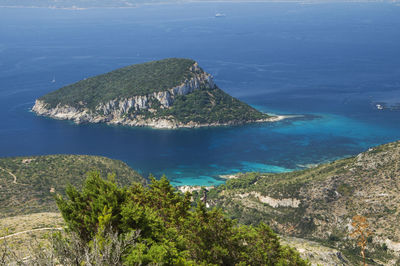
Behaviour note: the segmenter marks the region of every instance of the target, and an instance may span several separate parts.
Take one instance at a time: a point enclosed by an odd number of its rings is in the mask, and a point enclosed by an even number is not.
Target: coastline
[[[252,4],[263,3],[284,3],[307,4],[334,3],[336,3],[335,1],[331,1],[301,0],[248,0],[250,1],[244,0],[187,0],[185,1],[159,2],[153,3],[149,2],[145,3],[127,5],[115,6],[91,6],[87,7],[75,6],[62,7],[54,6],[38,6],[8,5],[1,5],[0,8],[25,9],[23,8],[36,9],[43,9],[66,10],[79,11],[93,9],[126,9],[137,8],[141,6],[154,6],[163,5],[186,4],[207,4],[218,3],[220,4],[225,3],[229,4],[248,3]],[[342,0],[338,3],[382,3],[378,0],[369,1],[367,0]],[[390,3],[399,6],[396,2],[386,1],[381,2],[383,3]]]
[[[116,126],[142,127],[146,127],[154,129],[185,129],[183,128],[191,129],[200,128],[215,127],[234,126],[238,126],[247,124],[258,123],[271,123],[280,121],[286,119],[292,118],[295,116],[283,115],[279,115],[264,119],[257,120],[253,121],[239,122],[213,123],[197,123],[192,121],[185,124],[177,121],[173,121],[168,119],[142,120],[120,120],[102,121],[102,119],[96,118],[91,121],[86,121],[76,120],[72,118],[68,118],[66,114],[64,117],[44,114],[43,113],[39,113],[32,109],[31,111],[35,113],[38,116],[42,116],[58,120],[66,120],[73,121],[76,125],[85,124],[104,124]]]
[[[109,117],[98,115],[93,115],[88,109],[80,110],[67,106],[59,106],[50,109],[46,108],[46,104],[40,100],[36,100],[35,104],[32,108],[31,111],[35,113],[39,116],[43,116],[59,120],[71,120],[76,124],[84,124],[91,123],[95,124],[102,123],[110,125],[116,125],[136,127],[148,127],[154,129],[169,129],[192,128],[200,128],[226,126],[237,126],[246,124],[276,122],[289,118],[302,117],[299,115],[283,115],[267,114],[271,116],[264,119],[244,121],[234,121],[222,123],[200,123],[191,121],[187,123],[183,123],[176,120],[174,117],[146,119],[140,117],[137,119],[133,120],[126,118],[114,118],[110,119]]]

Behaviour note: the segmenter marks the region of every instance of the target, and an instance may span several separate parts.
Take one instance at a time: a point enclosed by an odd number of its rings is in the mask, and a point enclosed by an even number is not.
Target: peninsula
[[[195,61],[188,59],[171,58],[162,60],[128,66],[103,74],[83,80],[56,90],[37,99],[32,109],[36,114],[58,119],[73,120],[76,124],[85,123],[103,123],[132,126],[147,126],[155,128],[187,128],[228,125],[238,125],[247,123],[275,121],[283,118],[279,116],[272,116],[265,114],[229,95],[217,87],[214,83],[211,75],[202,70]]]

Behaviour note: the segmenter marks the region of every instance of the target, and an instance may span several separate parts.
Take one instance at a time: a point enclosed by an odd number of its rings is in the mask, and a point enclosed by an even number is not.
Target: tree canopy
[[[88,176],[81,190],[72,186],[68,187],[66,193],[67,197],[57,196],[56,201],[70,232],[75,233],[83,244],[90,247],[94,243],[107,243],[109,235],[104,233],[106,228],[122,241],[135,234],[135,242],[121,252],[121,264],[130,265],[148,264],[179,265],[308,265],[294,249],[281,245],[277,236],[267,225],[249,226],[240,225],[236,221],[225,218],[221,210],[217,209],[208,210],[202,202],[196,203],[192,202],[190,193],[182,194],[176,191],[165,177],[158,180],[152,177],[150,185],[146,187],[141,184],[134,184],[129,187],[120,187],[114,182],[115,178],[111,175],[105,180],[96,172],[91,172]]]

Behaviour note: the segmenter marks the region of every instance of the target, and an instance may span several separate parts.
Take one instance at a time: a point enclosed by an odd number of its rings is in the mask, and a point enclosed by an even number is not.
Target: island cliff
[[[195,61],[188,59],[180,59],[172,58],[163,60],[150,62],[126,67],[98,76],[83,80],[50,93],[36,100],[32,110],[39,115],[47,116],[52,118],[72,120],[76,123],[103,123],[133,126],[149,126],[155,128],[169,128],[215,126],[224,125],[236,125],[253,122],[275,121],[281,117],[271,117],[230,96],[217,87],[214,83],[211,75],[202,70]]]

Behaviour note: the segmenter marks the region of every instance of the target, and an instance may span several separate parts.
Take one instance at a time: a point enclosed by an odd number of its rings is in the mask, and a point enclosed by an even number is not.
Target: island
[[[102,123],[131,126],[146,126],[154,128],[187,128],[228,125],[239,125],[248,123],[274,121],[282,119],[282,116],[271,116],[261,112],[222,91],[213,81],[212,76],[199,67],[198,63],[190,59],[170,58],[162,60],[127,66],[104,74],[82,80],[47,94],[37,99],[32,109],[36,114],[57,119],[71,120],[78,124],[83,123]]]

